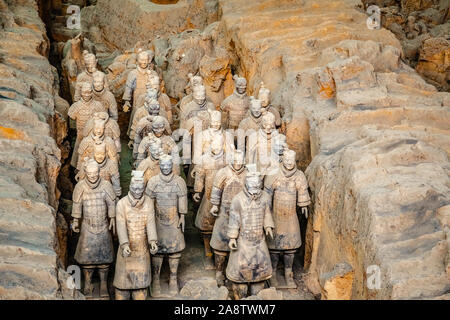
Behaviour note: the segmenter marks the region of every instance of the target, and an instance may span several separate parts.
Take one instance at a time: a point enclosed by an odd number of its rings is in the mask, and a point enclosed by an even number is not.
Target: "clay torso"
[[[240,123],[246,116],[249,109],[250,102],[249,97],[245,94],[241,95],[235,92],[231,96],[227,97],[222,103],[221,107],[223,114],[222,118],[224,121],[224,128],[232,129],[237,130]]]

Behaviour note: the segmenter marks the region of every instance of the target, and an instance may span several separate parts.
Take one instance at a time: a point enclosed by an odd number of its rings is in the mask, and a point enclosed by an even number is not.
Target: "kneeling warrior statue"
[[[265,181],[265,189],[273,198],[273,214],[275,225],[274,237],[271,239],[267,239],[274,273],[270,281],[272,286],[278,286],[278,282],[276,276],[276,271],[280,254],[283,253],[286,287],[289,288],[295,288],[298,286],[294,283],[292,266],[293,267],[294,254],[301,245],[301,240],[299,220],[297,214],[296,208],[301,207],[301,213],[308,217],[308,207],[310,200],[307,181],[303,172],[296,167],[296,153],[292,150],[286,150],[283,155],[280,169],[276,174]]]
[[[172,157],[168,155],[160,156],[159,164],[161,172],[156,176],[152,177],[147,184],[146,194],[155,201],[156,225],[158,237],[158,251],[156,255],[152,257],[153,280],[152,287],[152,296],[160,296],[161,292],[160,283],[160,272],[164,256],[168,256],[170,269],[169,292],[172,296],[178,294],[177,272],[181,254],[185,247],[184,233],[185,223],[185,214],[187,214],[187,190],[185,182],[180,176],[176,175],[172,172],[173,166]]]
[[[131,295],[134,300],[144,300],[147,298],[148,288],[151,282],[150,261],[150,253],[154,254],[158,251],[154,207],[153,201],[146,195],[144,195],[145,187],[144,177],[142,171],[133,171],[128,195],[119,200],[116,210],[117,216],[117,230],[120,246],[118,250],[115,272],[114,283],[116,300],[129,300]]]
[[[264,288],[264,282],[272,277],[272,268],[264,231],[268,236],[273,237],[273,233],[274,223],[272,217],[270,206],[270,197],[266,192],[262,190],[262,181],[260,173],[254,171],[247,173],[245,180],[244,189],[233,198],[231,205],[229,222],[228,226],[229,246],[231,250],[230,256],[226,271],[227,278],[233,282],[233,288],[234,298],[238,300],[246,296],[250,285],[250,294],[255,295]]]
[[[113,261],[113,244],[110,229],[115,235],[115,193],[111,183],[99,177],[99,165],[95,160],[91,159],[85,165],[85,170],[86,178],[77,183],[74,189],[73,196],[72,218],[73,216],[72,230],[77,233],[80,232],[80,220],[82,221],[81,226],[81,233],[78,241],[74,258],[81,266],[85,277],[84,294],[87,298],[92,298],[93,287],[91,282],[93,273],[96,267],[99,269],[100,281],[100,298],[109,298],[107,283],[107,278],[109,266]]]

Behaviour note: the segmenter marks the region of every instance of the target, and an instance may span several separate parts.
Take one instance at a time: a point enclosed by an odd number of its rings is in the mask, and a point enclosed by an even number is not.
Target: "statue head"
[[[276,126],[275,125],[275,117],[271,112],[267,112],[267,113],[263,115],[261,122],[261,129],[267,134],[271,134],[274,129],[275,131]]]
[[[142,69],[146,69],[148,66],[150,62],[150,56],[148,51],[140,51],[137,55],[137,65]]]
[[[160,107],[159,103],[156,99],[152,98],[148,99],[146,98],[144,105],[144,106],[151,116],[152,115],[158,115],[160,111]]]
[[[287,147],[286,140],[286,136],[282,134],[280,134],[275,136],[272,147],[274,152],[277,156],[282,156]]]
[[[250,97],[250,108],[249,108],[251,113],[254,118],[259,118],[261,115],[262,114],[261,109],[261,101],[252,97]]]
[[[283,166],[288,170],[291,170],[295,168],[296,166],[296,152],[293,150],[288,149],[284,151],[282,159]]]
[[[205,102],[206,98],[206,90],[204,86],[202,85],[198,86],[195,86],[193,90],[193,99],[198,105],[202,105]]]
[[[196,86],[203,85],[203,79],[202,77],[197,75],[195,76],[192,75],[192,73],[190,73],[188,74],[190,87],[193,88]]]
[[[105,123],[104,121],[100,119],[95,119],[94,117],[93,134],[98,137],[103,136],[105,129]]]
[[[145,97],[146,101],[148,99],[153,99],[157,100],[158,98],[158,91],[150,87],[148,87],[146,91],[146,95]]]
[[[271,93],[269,89],[265,87],[263,82],[261,82],[261,86],[258,94],[258,98],[261,102],[262,107],[267,107],[270,103],[270,93]]]
[[[217,155],[221,153],[223,150],[223,145],[224,143],[222,135],[219,135],[213,139],[212,140],[210,145],[211,151],[213,155]]]
[[[84,56],[84,61],[86,69],[89,73],[94,73],[96,70],[97,72],[97,60],[95,55],[91,53],[86,53]]]
[[[142,171],[133,170],[131,174],[131,179],[129,189],[129,191],[131,195],[134,199],[141,199],[144,193],[145,189],[145,187],[144,172]]]
[[[247,82],[245,78],[243,77],[239,77],[238,75],[234,75],[233,77],[235,84],[236,91],[240,94],[244,94],[246,91],[247,86]]]
[[[152,130],[155,136],[159,138],[163,135],[165,129],[165,125],[166,125],[163,117],[161,116],[156,116],[153,118],[152,125]]]
[[[92,93],[93,95],[92,88],[92,84],[86,82],[82,84],[81,91],[81,95],[82,99],[86,102],[90,101],[92,98]]]
[[[105,75],[103,72],[99,71],[95,71],[93,74],[93,89],[97,92],[101,92],[105,87]]]
[[[90,183],[95,184],[99,179],[99,167],[98,162],[91,158],[86,161],[85,162],[84,169],[86,176],[86,178]]]
[[[163,151],[162,148],[162,143],[160,139],[159,138],[155,138],[150,140],[149,151],[153,159],[158,160],[159,160],[160,157]]]
[[[221,129],[221,124],[222,126],[221,119],[221,112],[216,110],[214,110],[210,112],[211,121],[210,122],[210,126],[212,129],[219,130]]]
[[[262,180],[260,172],[254,171],[250,171],[246,174],[245,181],[245,187],[248,193],[253,196],[256,197],[262,194]]]
[[[96,142],[94,145],[94,159],[96,162],[100,164],[104,162],[106,158],[106,144],[103,142]]]
[[[244,152],[240,150],[233,150],[233,154],[232,165],[233,169],[237,171],[241,170],[245,163],[245,159]]]
[[[162,155],[159,160],[160,170],[162,174],[166,176],[171,174],[172,172],[173,166],[172,157],[169,155]]]

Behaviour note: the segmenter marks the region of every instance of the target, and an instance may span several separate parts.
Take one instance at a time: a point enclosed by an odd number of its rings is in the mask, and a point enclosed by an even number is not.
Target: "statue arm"
[[[301,174],[297,182],[297,206],[301,207],[305,207],[309,205],[310,205],[311,202],[308,190],[308,184],[305,176],[303,172],[300,171]]]
[[[271,205],[271,196],[270,196],[267,194],[262,195],[265,196],[265,205],[264,224],[264,229],[266,230],[269,228],[275,229],[275,225],[273,219]]]
[[[117,233],[119,241],[119,244],[122,245],[126,243],[129,243],[129,238],[128,238],[126,221],[125,216],[125,211],[126,209],[124,208],[123,201],[119,201],[117,205],[117,212],[116,223]]]
[[[121,197],[120,196],[122,192],[120,182],[120,176],[117,163],[114,163],[111,175],[111,182],[114,190],[117,197]]]
[[[146,229],[147,233],[147,238],[148,242],[155,241],[157,241],[157,234],[155,218],[154,202],[152,199],[148,199],[150,202],[150,208],[148,212],[147,213],[147,225]]]
[[[76,184],[73,193],[73,200],[72,211],[71,216],[76,219],[80,219],[82,216],[82,201],[83,189],[80,183],[84,183],[85,182],[81,182]]]
[[[185,182],[182,178],[177,176],[178,180],[179,189],[178,202],[178,211],[180,215],[184,215],[187,214],[188,210],[187,188]]]
[[[104,186],[106,195],[105,196],[105,201],[108,208],[108,217],[111,218],[115,218],[116,214],[116,205],[115,201],[116,195],[113,188],[111,183],[105,180],[104,181]]]
[[[213,185],[211,193],[211,198],[210,200],[211,204],[218,206],[221,204],[222,193],[224,188],[224,186],[226,179],[227,178],[226,173],[223,169],[227,168],[225,167],[217,172],[215,176],[213,181]]]
[[[131,101],[132,97],[136,84],[136,80],[135,71],[134,73],[132,69],[128,74],[123,95],[122,100],[127,101]]]
[[[230,239],[237,239],[239,234],[240,226],[240,216],[241,210],[239,201],[237,197],[234,197],[232,201],[230,209],[229,218],[229,222],[228,227],[227,234]]]
[[[205,171],[201,165],[195,165],[193,171],[195,173],[194,192],[199,193],[203,192],[205,176]]]

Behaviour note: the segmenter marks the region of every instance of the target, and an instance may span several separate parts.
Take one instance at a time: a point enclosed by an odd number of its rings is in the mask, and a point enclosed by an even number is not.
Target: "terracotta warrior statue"
[[[275,118],[272,113],[269,112],[262,116],[261,129],[247,137],[248,141],[247,145],[249,150],[246,149],[247,163],[254,164],[256,165],[258,171],[263,175],[267,174],[266,170],[271,166],[274,161],[273,144],[274,138],[279,135],[279,134],[275,127]]]
[[[217,138],[211,141],[210,148],[201,158],[198,164],[195,165],[192,173],[195,178],[194,190],[195,194],[193,196],[194,201],[199,203],[201,198],[202,200],[195,219],[195,226],[200,230],[204,242],[205,256],[207,260],[205,264],[207,269],[214,268],[211,260],[212,254],[210,246],[210,240],[213,229],[215,218],[210,212],[212,205],[210,201],[214,178],[217,172],[222,168],[226,166],[226,161],[224,149],[224,144],[222,136],[217,136]],[[204,189],[203,197],[200,196]]]
[[[94,128],[94,123],[96,120],[103,121],[104,125],[104,135],[111,138],[114,141],[118,155],[121,151],[120,128],[116,120],[112,119],[107,112],[96,112],[90,120],[86,124],[83,131],[83,138],[90,135]]]
[[[277,129],[281,129],[280,128],[282,124],[282,121],[280,113],[278,109],[271,105],[271,93],[269,89],[265,87],[263,82],[261,82],[261,86],[258,94],[258,98],[261,102],[262,108],[261,110],[264,115],[267,112],[271,112],[275,117],[275,125]]]
[[[92,85],[95,72],[102,72],[97,70],[97,59],[95,55],[91,53],[85,53],[84,56],[85,70],[77,76],[75,87],[75,91],[73,97],[73,101],[76,102],[80,100],[81,96],[81,91],[83,84],[87,83]],[[105,76],[105,87],[109,89],[109,85]]]
[[[136,171],[140,171],[144,172],[144,182],[147,183],[153,177],[160,173],[159,159],[163,154],[161,139],[154,137],[149,144],[149,155],[145,160],[141,161]]]
[[[185,89],[187,95],[182,98],[179,104],[180,114],[180,115],[185,114],[185,106],[193,100],[193,91],[195,86],[203,86],[203,81],[202,77],[198,75],[194,76],[190,73],[188,74],[189,80],[189,84]]]
[[[136,68],[130,71],[128,75],[124,92],[122,99],[125,101],[123,108],[123,112],[128,112],[131,107],[130,101],[133,99],[132,105],[134,109],[137,106],[136,101],[139,96],[146,93],[146,86],[148,79],[149,75],[148,74],[149,72],[157,76],[157,72],[152,69],[151,58],[149,51],[140,51],[137,56],[137,64]]]
[[[95,71],[93,75],[93,96],[95,100],[103,104],[104,108],[108,113],[110,117],[116,121],[118,121],[118,112],[116,100],[112,93],[106,85],[106,77],[104,73],[99,71]]]
[[[99,169],[99,174],[101,178],[111,183],[113,187],[115,193],[118,199],[121,195],[120,175],[117,163],[107,157],[106,146],[105,142],[101,142],[94,145],[94,160],[98,163]],[[75,180],[78,181],[81,179],[85,179],[86,175],[85,171],[83,166],[79,173],[76,175]],[[86,163],[90,159],[88,158],[83,162]]]
[[[111,231],[114,235],[116,230],[115,217],[115,200],[116,195],[111,184],[99,176],[99,168],[98,164],[95,160],[91,159],[86,164],[85,170],[86,178],[78,182],[75,187],[73,193],[72,218],[73,216],[72,230],[77,233],[81,230],[74,258],[81,266],[85,280],[83,293],[86,297],[91,298],[93,289],[92,282],[92,276],[95,269],[98,269],[100,278],[100,298],[109,298],[107,283],[107,279],[109,267],[114,258],[112,237]]]
[[[249,111],[247,117],[242,120],[239,125],[238,130],[238,149],[243,151],[248,150],[248,137],[255,132],[259,131],[261,126],[262,112],[261,101],[250,97],[250,106]]]
[[[155,206],[157,234],[158,234],[158,253],[152,258],[152,269],[153,273],[152,296],[159,296],[161,292],[160,283],[160,273],[164,255],[169,258],[170,275],[169,282],[169,294],[174,295],[178,294],[177,272],[181,254],[185,247],[184,233],[185,223],[185,216],[188,210],[187,203],[187,190],[185,182],[180,176],[173,174],[172,170],[173,165],[171,156],[165,155],[160,158],[160,174],[151,178],[148,182],[146,192],[154,200]]]
[[[152,131],[147,134],[137,146],[135,144],[133,152],[133,157],[136,157],[136,167],[144,159],[148,157],[149,148],[148,148],[150,141],[155,137],[161,139],[162,144],[162,148],[165,154],[170,154],[173,158],[174,164],[179,167],[180,163],[180,160],[178,151],[178,147],[174,140],[171,136],[167,134],[166,127],[166,119],[160,116],[154,116],[152,123]]]
[[[224,100],[221,105],[223,126],[224,128],[236,130],[241,122],[246,116],[249,109],[250,104],[250,100],[246,93],[247,83],[246,79],[242,77],[235,75],[233,78],[235,82],[235,89],[232,95],[231,95]]]
[[[183,128],[189,131],[193,130],[194,124],[193,126],[194,117],[204,121],[204,123],[202,126],[203,130],[207,129],[210,123],[209,120],[209,115],[208,111],[212,111],[215,110],[214,106],[211,102],[207,100],[206,95],[206,90],[204,86],[195,86],[193,90],[193,100],[185,106],[184,111],[180,117],[180,128]]]
[[[105,143],[106,147],[107,156],[118,165],[119,160],[117,152],[117,147],[113,140],[109,137],[105,135],[105,122],[101,119],[94,119],[93,125],[93,129],[91,130],[90,134],[83,138],[78,149],[78,154],[76,168],[81,171],[85,157],[94,158],[94,145],[101,143]]]
[[[237,300],[247,296],[248,288],[250,286],[251,295],[255,295],[264,288],[264,281],[270,279],[272,275],[272,269],[270,257],[265,235],[273,237],[274,224],[270,207],[271,198],[266,192],[262,190],[262,181],[260,173],[254,171],[246,174],[244,189],[234,197],[231,204],[230,215],[227,234],[230,239],[229,244],[231,251],[226,271],[227,278],[233,282],[233,291],[235,299]]]
[[[275,226],[274,234],[272,239],[267,238],[272,264],[272,269],[276,270],[281,252],[283,254],[286,288],[296,288],[297,286],[294,281],[292,268],[293,266],[294,254],[301,245],[301,241],[300,226],[296,208],[300,206],[302,214],[308,217],[308,206],[311,202],[309,197],[307,181],[303,172],[296,167],[296,152],[291,150],[285,150],[279,172],[273,178],[265,181],[265,189],[273,198],[273,215]],[[275,271],[271,279],[271,286],[277,287],[278,285]]]
[[[217,217],[214,225],[210,244],[214,251],[216,272],[216,279],[218,286],[224,285],[225,275],[225,262],[230,250],[228,246],[229,240],[227,233],[229,218],[229,213],[231,202],[234,196],[243,190],[244,181],[247,171],[245,165],[244,152],[237,150],[233,152],[232,160],[228,165],[217,172],[214,178],[211,194],[210,201],[212,205],[210,212],[213,216]]]
[[[173,123],[172,105],[169,97],[165,93],[161,92],[160,87],[160,80],[159,76],[156,75],[152,77],[149,80],[148,86],[153,89],[157,92],[157,99],[159,104],[161,108],[164,112],[170,124],[172,125]]]
[[[81,90],[81,99],[78,101],[72,104],[68,111],[68,116],[72,119],[76,121],[77,136],[75,144],[71,161],[71,165],[76,168],[78,159],[78,150],[80,143],[83,138],[83,131],[86,124],[93,116],[94,112],[100,112],[105,111],[104,106],[99,102],[93,99],[93,91],[91,83],[83,83]]]
[[[113,285],[115,288],[115,296],[116,300],[129,300],[131,296],[135,300],[146,300],[149,287],[151,283],[151,268],[150,253],[154,254],[158,251],[155,218],[154,204],[152,199],[148,196],[144,194],[145,188],[145,184],[142,171],[133,171],[128,195],[122,198],[118,203],[116,208],[117,232],[119,240],[119,248],[117,254],[117,258]]]

